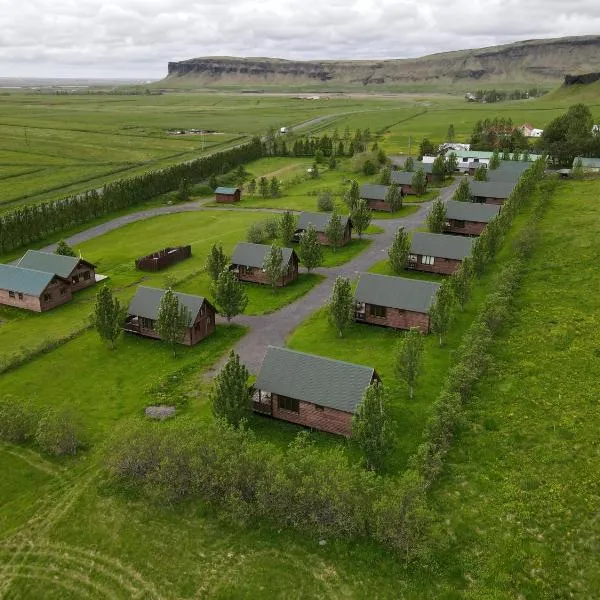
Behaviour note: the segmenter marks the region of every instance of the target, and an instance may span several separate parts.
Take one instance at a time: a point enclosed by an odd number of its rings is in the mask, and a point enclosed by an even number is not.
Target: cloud
[[[272,56],[291,59],[382,58],[404,58],[445,51],[486,46],[526,39],[588,34],[600,31],[600,3],[595,0],[573,0],[568,3],[556,0],[489,0],[485,2],[433,0],[409,1],[401,0],[255,0],[63,0],[0,0],[0,76],[112,77],[159,78],[165,75],[168,61],[211,55],[246,56]]]

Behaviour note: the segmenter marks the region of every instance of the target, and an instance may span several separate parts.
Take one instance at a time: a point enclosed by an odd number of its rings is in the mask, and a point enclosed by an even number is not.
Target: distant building
[[[216,202],[221,203],[234,203],[240,201],[241,197],[241,192],[240,188],[236,187],[228,187],[218,186],[215,191],[215,198]]]
[[[533,127],[530,123],[525,123],[518,128],[525,137],[536,138],[540,138],[544,130]]]
[[[600,158],[596,158],[576,157],[573,163],[574,168],[580,159],[583,170],[589,172],[600,172]]]

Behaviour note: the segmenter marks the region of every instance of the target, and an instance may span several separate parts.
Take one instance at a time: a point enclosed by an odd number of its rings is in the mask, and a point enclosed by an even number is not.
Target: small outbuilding
[[[418,232],[413,235],[410,252],[407,263],[407,268],[420,271],[450,275],[457,270],[465,257],[470,256],[473,243],[472,238],[440,234]]]
[[[221,186],[216,188],[215,193],[215,198],[216,202],[221,203],[234,203],[240,201],[241,197],[241,192],[240,188],[236,187],[223,187]]]
[[[501,205],[505,202],[512,192],[516,185],[516,181],[470,181],[470,190],[473,203],[474,202],[489,204]]]
[[[426,184],[431,180],[433,164],[430,163],[427,167],[426,164],[420,165],[415,165],[414,171],[410,172],[404,171],[392,171],[391,176],[391,183],[400,187],[403,195],[416,195],[416,191],[414,190],[412,182],[415,174],[419,168],[423,168],[426,176]]]
[[[356,307],[355,318],[356,322],[389,327],[396,329],[407,329],[416,328],[423,333],[428,333],[430,328],[429,311],[440,285],[439,283],[399,277],[370,274],[362,274],[355,293]]]
[[[467,202],[461,202],[451,200],[445,203],[446,215],[444,230],[447,233],[471,236],[479,236],[489,221],[499,214],[500,208],[498,205]]]
[[[270,284],[263,267],[267,255],[270,250],[271,246],[246,242],[239,242],[235,248],[232,256],[230,269],[234,272],[239,280],[242,281],[264,284]],[[299,261],[297,255],[293,249],[289,248],[282,248],[284,273],[277,284],[278,288],[284,286],[294,281],[298,278]]]
[[[273,346],[269,346],[254,387],[256,391],[253,400],[253,408],[255,412],[308,427],[331,433],[347,436],[351,434],[352,417],[361,402],[366,388],[375,381],[379,381],[379,376],[373,368]]]
[[[0,305],[15,307],[37,312],[43,312],[70,301],[72,297],[70,281],[52,272],[47,272],[5,264],[0,264]]]
[[[316,213],[302,212],[299,217],[294,237],[294,241],[298,242],[302,233],[312,224],[317,233],[319,243],[330,247],[331,243],[326,233],[331,217],[331,213]],[[343,246],[351,241],[352,227],[352,222],[349,216],[340,216],[341,223],[344,231],[342,240],[340,245]]]
[[[28,250],[16,265],[20,267],[56,274],[57,276],[70,282],[71,293],[88,287],[96,283],[95,265],[81,258],[62,255],[40,251]]]
[[[161,339],[155,328],[161,301],[166,291],[162,289],[139,286],[128,308],[124,331],[155,339]],[[186,306],[191,316],[189,325],[186,329],[182,342],[186,346],[193,346],[215,331],[216,309],[205,297],[174,292],[180,304]]]

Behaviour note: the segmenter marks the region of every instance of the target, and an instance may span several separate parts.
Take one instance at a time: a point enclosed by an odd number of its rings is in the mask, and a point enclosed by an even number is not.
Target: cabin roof
[[[271,247],[270,245],[257,244],[246,242],[241,242],[236,245],[231,260],[232,265],[240,265],[258,268],[262,268],[264,263],[265,258]],[[283,257],[283,263],[288,264],[295,253],[292,248],[281,248]]]
[[[363,273],[360,278],[355,295],[356,300],[360,302],[422,313],[428,313],[437,292],[440,287],[440,283],[399,277]]]
[[[431,167],[428,172],[425,165],[417,164],[415,163],[414,167],[414,171],[410,172],[404,171],[392,171],[391,176],[391,183],[395,185],[411,185],[413,177],[415,173],[419,168],[423,168],[425,173],[432,172],[432,168],[433,164],[430,163]]]
[[[381,200],[385,200],[386,194],[389,186],[378,184],[364,184],[360,187],[359,194],[361,199]]]
[[[457,201],[449,200],[445,205],[447,218],[474,222],[487,223],[499,213],[500,209],[498,205]]]
[[[228,187],[220,186],[215,189],[215,194],[230,195],[234,195],[240,189],[237,187]]]
[[[55,277],[55,273],[36,270],[12,265],[0,264],[0,289],[6,290],[33,296],[39,297],[48,285]]]
[[[273,346],[269,346],[254,387],[260,390],[335,409],[354,414],[361,401],[364,391],[370,384],[376,372],[373,368]]]
[[[135,294],[128,307],[128,314],[155,320],[157,320],[160,303],[166,291],[167,290],[143,286],[139,286]],[[204,302],[208,303],[204,297],[200,296],[186,294],[178,292],[174,292],[180,303],[187,307],[191,315],[193,322],[197,316]]]
[[[470,255],[474,240],[471,238],[441,234],[418,232],[413,235],[411,246],[410,254],[424,255],[452,259],[461,260]]]
[[[76,267],[81,263],[85,263],[91,268],[95,268],[95,266],[81,258],[77,257],[65,256],[53,253],[32,250],[28,250],[24,256],[18,261],[17,266],[35,270],[53,273],[63,278],[68,278]]]
[[[516,184],[516,181],[470,181],[470,191],[472,196],[480,197],[506,199],[510,196]]]
[[[309,224],[312,224],[317,232],[325,232],[331,218],[331,213],[318,213],[302,212],[299,217],[296,229],[299,230],[304,230],[308,229]],[[349,220],[349,216],[339,215],[343,228],[347,226]]]

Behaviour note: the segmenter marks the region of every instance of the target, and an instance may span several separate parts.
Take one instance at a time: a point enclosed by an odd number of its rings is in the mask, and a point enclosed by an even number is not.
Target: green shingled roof
[[[215,189],[215,193],[217,194],[230,195],[234,195],[239,189],[240,188],[234,187],[228,187],[220,186]]]
[[[391,180],[392,184],[399,185],[412,185],[412,180],[415,173],[420,167],[416,165],[413,172],[399,171],[392,171],[391,176]],[[432,173],[431,169],[427,170],[424,167],[423,169],[425,173]]]
[[[361,199],[380,200],[385,200],[385,196],[389,186],[377,184],[364,184],[360,187],[359,194]]]
[[[355,412],[362,399],[364,391],[370,384],[375,373],[373,368],[290,350],[284,348],[269,346],[254,387],[258,389],[303,401],[328,407],[351,413]]]
[[[41,296],[42,293],[55,276],[55,273],[41,271],[5,264],[0,264],[0,289],[21,293],[37,297]]]
[[[230,262],[234,265],[240,265],[258,268],[262,268],[264,263],[265,257],[272,246],[245,242],[239,242],[235,248]],[[286,265],[290,262],[292,255],[296,253],[290,248],[282,248],[283,264]]]
[[[365,273],[361,275],[355,294],[356,301],[388,307],[424,313],[428,313],[436,293],[440,287],[440,283],[397,277],[372,274]]]
[[[158,316],[158,310],[162,299],[166,290],[141,286],[137,288],[135,295],[131,301],[128,308],[128,315],[132,315],[146,318],[156,320]],[[180,303],[187,307],[190,312],[193,322],[205,301],[204,297],[200,296],[185,294],[178,292],[174,292]]]
[[[516,181],[470,181],[470,187],[471,195],[480,197],[504,199],[508,198],[512,192],[516,184]]]
[[[474,242],[473,238],[462,237],[451,235],[428,233],[418,232],[413,235],[411,246],[410,254],[425,255],[450,259],[461,260],[471,254],[471,249]]]
[[[448,219],[454,219],[468,221],[483,223],[487,223],[499,213],[500,207],[497,205],[467,202],[462,202],[450,200],[446,202],[445,206],[446,210],[446,215]]]
[[[28,250],[24,256],[18,261],[17,266],[41,271],[54,273],[64,278],[68,278],[72,272],[77,266],[82,259],[77,257],[73,257],[40,251]],[[92,267],[94,266],[84,261]]]
[[[317,232],[325,232],[331,217],[331,213],[314,213],[304,212],[300,214],[296,228],[298,230],[306,230],[309,224],[312,224]],[[340,219],[343,227],[345,228],[349,220],[349,216],[340,215]]]

